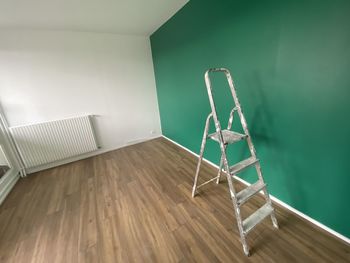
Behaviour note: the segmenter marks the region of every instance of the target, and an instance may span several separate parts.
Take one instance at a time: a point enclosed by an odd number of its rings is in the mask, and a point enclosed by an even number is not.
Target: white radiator
[[[76,156],[93,151],[98,149],[93,128],[91,121],[91,116],[80,116],[82,117],[77,117],[53,121],[34,124],[20,126],[10,127],[10,131],[15,141],[17,148],[20,153],[26,168],[34,167],[46,164]]]

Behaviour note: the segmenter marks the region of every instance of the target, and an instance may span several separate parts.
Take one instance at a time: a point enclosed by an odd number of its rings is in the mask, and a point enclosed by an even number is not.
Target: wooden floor
[[[243,253],[225,181],[219,185],[211,184],[204,188],[194,200],[190,196],[196,161],[193,156],[164,139],[157,139],[31,175],[18,183],[0,208],[0,262],[122,262],[350,262],[350,247],[346,244],[280,207],[276,206],[280,229],[274,231],[268,218],[249,234],[248,241],[252,248],[252,257],[246,258]],[[251,212],[264,202],[262,197],[258,196],[245,206],[247,214]],[[213,176],[216,171],[209,166],[205,166],[203,172],[206,177]],[[239,188],[243,187],[237,182]]]

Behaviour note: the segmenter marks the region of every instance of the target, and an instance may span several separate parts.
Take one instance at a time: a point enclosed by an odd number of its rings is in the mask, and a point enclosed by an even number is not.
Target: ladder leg
[[[196,172],[195,176],[194,183],[192,191],[192,197],[194,197],[196,192],[198,178],[201,164],[203,157],[204,150],[206,142],[204,140],[204,144],[203,142],[202,144],[199,157],[197,165]]]
[[[220,179],[223,165],[224,165],[224,157],[221,153],[220,164],[219,169],[217,177],[219,179],[216,179],[216,184],[219,184],[220,183]],[[226,151],[227,145],[224,145],[224,149],[226,153]]]
[[[222,144],[221,143],[222,154],[222,158],[224,168],[226,175],[229,188],[230,194],[231,199],[235,213],[238,228],[240,236],[241,241],[245,255],[248,256],[250,255],[249,249],[243,229],[243,224],[239,205],[237,204],[235,187],[234,189],[231,173],[230,175],[228,162],[226,156],[226,148],[227,147]]]
[[[270,204],[272,207],[272,204],[269,193],[266,186],[263,189],[264,196],[266,203]],[[264,182],[264,180],[262,174],[260,163],[258,163],[255,165],[258,176],[260,181]],[[271,214],[271,220],[274,227],[274,228],[278,229],[279,228],[277,220],[275,215],[275,211],[274,210]]]
[[[219,168],[217,176],[216,184],[219,184],[220,183],[220,179],[222,170],[223,162],[223,156],[221,156]]]
[[[198,179],[200,168],[203,157],[206,141],[208,135],[209,125],[210,118],[212,117],[212,113],[210,113],[207,118],[203,135],[201,146],[200,153],[197,165],[195,176],[194,183],[192,191],[192,197],[194,197],[196,192]]]
[[[222,154],[221,156],[220,163],[218,172],[217,177],[216,184],[219,184],[220,182],[221,174],[223,166],[223,163],[224,159]],[[225,152],[226,150],[227,145],[224,146]]]

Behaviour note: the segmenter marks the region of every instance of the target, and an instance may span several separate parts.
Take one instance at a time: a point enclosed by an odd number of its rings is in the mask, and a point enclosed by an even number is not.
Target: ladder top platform
[[[247,135],[238,133],[233,131],[227,130],[222,130],[222,134],[224,142],[224,144],[231,144],[245,139],[246,137],[247,139]],[[218,132],[216,132],[209,135],[207,136],[211,139],[217,142],[220,142]]]

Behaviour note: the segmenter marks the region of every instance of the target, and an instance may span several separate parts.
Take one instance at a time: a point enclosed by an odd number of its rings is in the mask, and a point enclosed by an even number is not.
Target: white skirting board
[[[287,209],[301,217],[315,225],[323,229],[333,235],[349,244],[350,244],[350,239],[328,227],[314,219],[301,212],[280,200],[272,195],[270,195],[270,196],[273,201]],[[163,135],[162,137],[166,139],[176,145],[197,157],[199,157],[199,155],[169,138]],[[235,179],[248,186],[251,185],[251,184],[244,180],[236,176],[234,176]],[[203,161],[216,168],[217,169],[219,169],[218,165],[215,164],[204,158],[203,157]]]
[[[61,160],[47,164],[27,169],[27,173],[30,174],[45,170],[59,166],[71,163],[77,161],[85,159],[96,156],[113,151],[136,144],[158,138],[163,136],[157,134],[146,138],[136,139],[132,141],[125,142],[125,144],[119,146],[112,149],[107,149],[101,148],[96,151],[69,158],[62,160]]]

